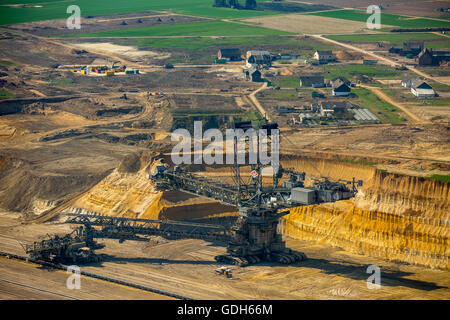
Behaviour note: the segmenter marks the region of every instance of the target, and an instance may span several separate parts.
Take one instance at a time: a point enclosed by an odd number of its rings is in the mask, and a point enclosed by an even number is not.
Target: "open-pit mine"
[[[279,26],[278,12],[290,18],[285,21],[314,20],[314,15],[298,15],[285,10],[306,10],[307,4],[293,2],[277,12],[273,3],[254,11],[208,6],[209,14],[174,10],[122,12],[85,16],[85,30],[71,32],[60,16],[2,23],[0,37],[0,299],[310,299],[450,299],[450,124],[448,75],[433,76],[433,72],[403,65],[379,45],[375,53],[305,33],[314,32]],[[174,148],[179,142],[172,134],[177,128],[192,133],[196,120],[206,129],[279,130],[279,170],[258,163],[231,164],[198,162],[187,164],[173,163]],[[432,99],[416,99],[393,78],[422,72],[440,95]],[[353,77],[348,98],[339,97],[332,78],[342,75]],[[80,267],[82,287],[78,290],[69,289],[67,282],[69,264]],[[321,86],[306,88],[299,79],[305,74],[322,74]],[[338,61],[323,63],[311,60],[325,50],[339,52]],[[338,29],[345,33],[361,31],[365,23],[353,20],[351,30]],[[358,61],[373,59],[378,55],[378,70]],[[436,34],[432,41],[441,45],[449,36]],[[205,137],[191,144],[213,145],[213,140]],[[337,105],[351,105],[338,117]],[[31,9],[29,4],[0,10]],[[213,34],[198,31],[210,23]],[[250,139],[244,139],[245,152],[250,152]],[[240,14],[237,24],[226,14]],[[273,14],[263,18],[257,15],[268,10]],[[342,25],[342,20],[333,17],[333,25]],[[237,139],[231,141],[237,158]],[[265,142],[275,143],[270,133]],[[369,118],[352,118],[361,113]]]

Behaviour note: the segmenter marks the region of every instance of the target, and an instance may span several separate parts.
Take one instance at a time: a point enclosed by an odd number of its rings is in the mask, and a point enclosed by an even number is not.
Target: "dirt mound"
[[[83,176],[79,175],[49,174],[39,174],[35,172],[29,164],[22,160],[4,156],[0,162],[0,205],[3,209],[20,212],[32,211],[35,204],[35,200],[54,201],[55,205],[66,198],[70,198],[71,194],[79,192],[95,184],[103,178],[105,174],[95,174]]]
[[[337,59],[341,61],[359,60],[363,59],[364,55],[358,52],[352,51],[337,51],[335,54]]]

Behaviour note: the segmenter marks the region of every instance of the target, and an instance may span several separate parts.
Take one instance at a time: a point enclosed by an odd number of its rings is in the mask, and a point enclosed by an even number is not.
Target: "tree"
[[[230,0],[228,1],[229,3],[229,7],[234,8],[239,8],[240,6],[238,0]]]

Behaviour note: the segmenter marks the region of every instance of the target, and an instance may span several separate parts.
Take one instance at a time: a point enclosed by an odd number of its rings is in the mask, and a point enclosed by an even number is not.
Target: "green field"
[[[431,33],[392,33],[388,34],[370,34],[364,35],[360,34],[356,35],[331,35],[326,37],[335,41],[350,42],[387,42],[391,44],[391,45],[400,46],[406,41],[425,41],[426,45],[427,46],[435,48],[450,48],[450,39],[440,35]],[[443,40],[441,41],[435,41],[437,40]]]
[[[67,35],[64,37],[128,37],[151,36],[220,36],[247,36],[256,35],[260,36],[277,35],[289,35],[289,32],[281,31],[258,27],[249,26],[232,22],[214,21],[203,21],[201,22],[194,22],[170,25],[151,26],[145,27],[124,29],[90,33]]]
[[[383,65],[373,65],[351,64],[344,64],[340,65],[338,64],[336,65],[327,65],[323,66],[323,72],[326,79],[332,79],[339,76],[344,76],[350,80],[355,76],[361,75],[365,75],[374,78],[391,79],[396,78],[396,79],[402,76],[402,72],[394,69],[391,67]]]
[[[403,16],[384,13],[381,13],[381,24],[383,25],[396,26],[404,28],[414,28],[437,27],[450,27],[450,21],[442,21],[430,19],[422,18],[412,19],[409,17]],[[311,15],[347,20],[363,22],[366,22],[371,15],[365,12],[356,10],[337,10],[335,11],[328,11],[312,13],[308,13]]]
[[[288,88],[300,88],[300,84],[299,77],[277,77],[272,80],[272,85],[273,87]]]
[[[400,114],[398,109],[394,106],[380,99],[374,94],[370,91],[364,88],[353,88],[352,91],[354,93],[359,97],[359,101],[352,101],[352,103],[358,104],[360,107],[369,109],[370,111],[380,119],[382,123],[401,123],[406,121],[406,119],[402,118]]]
[[[428,179],[437,180],[445,182],[450,182],[450,175],[443,175],[435,174],[429,177],[427,177]]]
[[[213,0],[126,0],[75,0],[71,1],[59,0],[25,1],[21,0],[13,1],[13,0],[2,1],[2,4],[10,4],[39,3],[42,7],[36,8],[31,6],[23,7],[0,7],[0,25],[4,25],[34,21],[48,20],[66,18],[71,16],[65,12],[69,5],[77,5],[80,7],[82,16],[89,16],[146,11],[172,11],[176,13],[206,17],[233,19],[234,18],[246,18],[258,16],[278,14],[277,12],[267,11],[245,10],[238,10],[226,8],[217,8],[212,6]]]
[[[2,89],[0,89],[0,99],[6,99],[13,98],[15,95],[14,94],[9,92],[9,91]]]

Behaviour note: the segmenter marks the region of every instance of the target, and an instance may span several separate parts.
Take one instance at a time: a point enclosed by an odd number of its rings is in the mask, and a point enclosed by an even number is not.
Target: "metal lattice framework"
[[[199,223],[194,223],[156,220],[136,219],[121,217],[113,217],[96,214],[87,214],[79,215],[71,213],[63,213],[68,217],[64,223],[84,225],[87,229],[93,229],[92,234],[93,238],[107,238],[123,240],[137,240],[148,241],[148,237],[141,236],[161,236],[168,239],[187,239],[185,238],[199,239],[207,241],[228,241],[230,236],[229,231],[223,226]],[[92,227],[100,227],[95,229]]]

